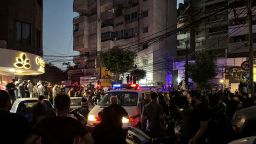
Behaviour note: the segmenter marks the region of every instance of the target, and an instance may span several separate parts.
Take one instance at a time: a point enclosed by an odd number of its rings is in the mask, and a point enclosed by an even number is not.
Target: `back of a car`
[[[140,111],[138,107],[140,93],[135,91],[110,91],[105,95],[99,103],[99,104],[94,107],[89,113],[88,117],[87,126],[92,127],[92,128],[99,123],[100,123],[100,119],[99,114],[104,108],[109,106],[111,104],[110,102],[110,98],[113,96],[117,96],[118,100],[118,104],[119,104],[127,111],[128,115],[128,117],[124,117],[122,118],[123,126],[124,128],[128,128],[128,127],[137,125],[140,120]]]
[[[28,119],[30,122],[32,118],[32,108],[38,101],[38,99],[36,98],[20,98],[22,99],[17,99],[13,105],[10,111],[12,113],[17,113],[22,115]],[[51,104],[48,100],[44,100],[44,104],[46,111],[48,111],[52,110],[53,106]]]

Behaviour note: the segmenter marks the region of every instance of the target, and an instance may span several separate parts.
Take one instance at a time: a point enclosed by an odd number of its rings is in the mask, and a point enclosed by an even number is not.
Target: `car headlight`
[[[129,119],[125,117],[122,117],[122,123],[124,124],[129,123]]]
[[[93,115],[88,115],[88,121],[96,122],[94,121],[96,121],[96,117]]]

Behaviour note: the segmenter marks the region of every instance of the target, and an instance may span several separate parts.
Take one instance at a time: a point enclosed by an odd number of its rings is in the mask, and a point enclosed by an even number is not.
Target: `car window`
[[[81,102],[82,98],[71,98],[71,106],[81,106]]]
[[[118,100],[118,104],[122,105],[123,106],[135,106],[137,105],[138,97],[138,93],[136,92],[110,92],[106,94],[102,99],[99,104],[101,106],[106,106],[110,105],[110,100],[111,96],[117,96]]]

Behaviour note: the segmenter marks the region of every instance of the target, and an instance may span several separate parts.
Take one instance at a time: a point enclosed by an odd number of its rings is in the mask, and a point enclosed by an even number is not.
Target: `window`
[[[138,19],[138,12],[133,12],[133,13],[125,15],[125,21],[128,23],[135,21]]]
[[[16,40],[20,42],[21,43],[31,44],[31,24],[27,23],[19,22],[21,21],[16,21]]]
[[[42,41],[41,37],[42,39],[41,32],[40,30],[37,30],[37,35],[36,33],[37,37],[36,40],[37,38],[37,48],[40,49],[42,48]]]
[[[73,27],[73,31],[76,32],[79,30],[79,24],[74,24]]]
[[[118,104],[120,104],[122,106],[135,106],[137,105],[138,97],[138,93],[136,92],[110,92],[106,94],[102,99],[99,104],[101,106],[109,106],[110,104],[110,100],[111,96],[117,96],[118,100]]]
[[[148,15],[148,11],[143,11],[142,13],[142,17],[147,17]]]
[[[41,8],[43,4],[42,0],[37,0],[37,1],[38,4]]]
[[[113,32],[105,32],[101,34],[101,41],[104,41],[113,40],[116,34]]]
[[[143,33],[147,33],[148,31],[148,27],[144,27],[143,29]]]

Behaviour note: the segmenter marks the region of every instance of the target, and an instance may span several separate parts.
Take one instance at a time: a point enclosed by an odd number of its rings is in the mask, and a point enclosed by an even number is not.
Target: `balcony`
[[[74,0],[73,5],[73,10],[74,12],[78,12],[79,13],[84,11],[88,9],[88,0]]]
[[[246,41],[241,42],[229,43],[228,53],[239,53],[248,52],[249,51],[248,46],[248,42]]]

